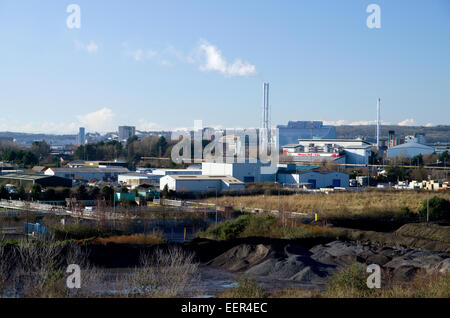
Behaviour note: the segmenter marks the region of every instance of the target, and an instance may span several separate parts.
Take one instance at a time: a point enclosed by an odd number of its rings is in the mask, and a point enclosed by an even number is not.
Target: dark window
[[[246,176],[248,177],[244,177],[244,182],[246,183],[250,182],[254,182],[254,177],[252,176]]]

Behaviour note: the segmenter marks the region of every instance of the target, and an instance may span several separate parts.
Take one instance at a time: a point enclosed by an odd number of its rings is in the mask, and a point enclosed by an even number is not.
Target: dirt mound
[[[268,246],[262,244],[254,245],[244,244],[236,246],[205,264],[210,266],[215,267],[226,269],[230,271],[239,271],[244,270],[261,262],[265,259],[271,256],[274,252],[272,248]]]
[[[356,263],[365,264],[377,264],[392,272],[395,280],[408,282],[417,271],[422,270],[429,272],[450,272],[450,254],[445,252],[396,247],[385,247],[339,241],[334,241],[329,243],[315,246],[309,250],[298,245],[289,243],[276,250],[273,246],[260,244],[239,244],[206,264],[214,267],[228,270],[234,272],[242,272],[253,277],[274,281],[286,281],[311,284],[318,286],[325,283],[330,275],[343,268]]]
[[[292,249],[289,253],[287,248],[286,248],[286,257],[282,258],[271,258],[266,260],[261,263],[254,266],[247,270],[246,273],[252,276],[262,276],[266,278],[278,280],[287,280],[304,283],[321,284],[326,283],[326,277],[336,270],[336,266],[332,265],[323,264],[311,258],[311,252],[300,249]]]
[[[402,236],[437,241],[448,243],[450,243],[450,226],[443,226],[435,224],[419,223],[414,223],[410,224],[406,224],[399,228],[395,233]]]

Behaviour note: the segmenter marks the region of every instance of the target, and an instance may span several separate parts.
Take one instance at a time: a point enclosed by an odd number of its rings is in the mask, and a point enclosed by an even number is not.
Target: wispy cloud
[[[129,47],[128,43],[122,43],[125,50],[125,55],[137,62],[152,61],[163,66],[173,66],[178,63],[197,64],[199,69],[203,72],[218,72],[228,77],[238,77],[251,76],[256,74],[256,67],[248,62],[245,62],[240,59],[236,59],[233,63],[228,63],[218,48],[204,40],[201,40],[199,44],[188,54],[185,54],[171,45],[161,50],[147,49],[139,48],[133,49]]]
[[[328,121],[325,120],[323,121],[324,125],[330,125],[337,126],[348,125],[352,126],[367,125],[374,125],[376,124],[376,120],[364,120],[348,122],[348,121],[341,119],[342,120]],[[381,124],[384,125],[388,125],[392,124],[390,122],[382,121],[381,120]]]
[[[174,66],[178,62],[187,62],[188,60],[183,54],[171,46],[169,46],[164,49],[159,51],[152,49],[144,49],[140,48],[134,49],[129,47],[128,43],[122,43],[125,50],[125,55],[133,59],[134,61],[139,62],[152,61],[162,66]]]
[[[200,51],[203,53],[204,59],[202,64],[199,69],[202,71],[216,71],[226,76],[251,76],[256,74],[256,67],[248,62],[244,62],[240,59],[236,59],[232,64],[228,63],[226,59],[222,55],[221,51],[215,46],[211,44],[206,41],[202,40],[199,47]]]
[[[96,111],[83,115],[76,116],[81,126],[85,127],[87,130],[92,131],[104,132],[113,130],[115,129],[113,119],[115,115],[114,114],[111,109],[105,107],[97,111]]]
[[[398,123],[399,126],[410,126],[414,125],[415,120],[412,118],[408,119],[406,119]]]
[[[156,123],[144,120],[145,119],[140,119],[138,122],[137,127],[136,125],[137,130],[144,131],[163,130],[161,126],[160,126]]]
[[[84,51],[90,54],[94,54],[98,52],[99,48],[99,45],[93,41],[91,40],[89,43],[85,44],[80,41],[76,40],[75,41],[75,45],[76,49]]]

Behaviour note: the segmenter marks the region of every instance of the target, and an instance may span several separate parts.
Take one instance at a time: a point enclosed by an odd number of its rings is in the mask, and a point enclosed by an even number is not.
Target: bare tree
[[[180,247],[173,247],[167,250],[158,249],[153,252],[153,254],[143,253],[140,258],[140,267],[135,269],[131,279],[132,291],[137,294],[146,297],[184,297],[196,295],[200,292],[198,287],[200,279],[198,264],[194,262],[194,254],[183,251]]]

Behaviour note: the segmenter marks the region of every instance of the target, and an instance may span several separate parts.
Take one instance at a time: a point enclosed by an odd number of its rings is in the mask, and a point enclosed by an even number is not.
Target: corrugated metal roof
[[[210,180],[222,180],[230,184],[244,184],[243,182],[231,176],[218,176],[198,175],[168,175],[164,177],[169,177],[174,179],[177,180],[189,180],[193,181]]]
[[[27,174],[23,173],[21,174],[9,174],[1,176],[0,177],[0,178],[9,179],[15,179],[30,180],[30,181],[43,179],[53,177],[53,176],[46,175],[40,174]]]
[[[46,170],[51,170],[55,172],[70,173],[78,173],[76,172],[83,173],[102,173],[115,172],[124,173],[131,172],[128,170],[130,169],[117,167],[118,168],[98,168],[94,167],[90,168],[83,167],[81,168],[50,168]]]

